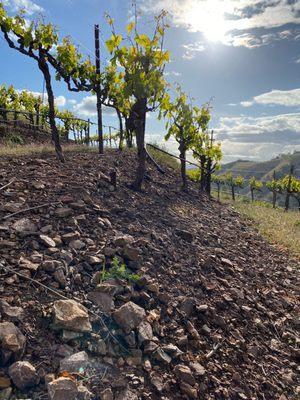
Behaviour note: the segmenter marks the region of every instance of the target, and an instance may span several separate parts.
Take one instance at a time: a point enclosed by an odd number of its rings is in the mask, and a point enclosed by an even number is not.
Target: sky
[[[199,106],[211,100],[212,118],[210,129],[214,129],[217,140],[221,141],[225,163],[238,159],[267,160],[280,154],[300,150],[300,0],[137,0],[140,16],[139,31],[149,33],[153,27],[153,17],[163,9],[168,12],[170,25],[166,35],[165,48],[171,52],[171,60],[166,69],[166,79],[172,84],[179,83]],[[84,55],[93,57],[93,26],[100,23],[101,33],[101,53],[102,65],[106,64],[109,57],[104,43],[111,35],[103,14],[107,11],[115,20],[117,30],[122,33],[132,17],[131,0],[112,0],[104,2],[100,0],[1,0],[12,15],[21,8],[25,10],[27,19],[43,18],[57,26],[61,36],[70,36]],[[35,92],[41,92],[43,87],[42,75],[33,61],[9,48],[4,40],[0,40],[0,83],[12,84],[19,90],[25,89]],[[79,117],[95,119],[96,111],[95,98],[85,93],[70,93],[62,82],[53,82],[58,107],[71,109]],[[157,120],[157,115],[151,114],[147,119],[147,141],[163,143],[165,131],[164,123]],[[104,110],[104,125],[119,126],[116,117],[111,110]],[[170,141],[165,146],[175,153],[177,149],[176,141]]]

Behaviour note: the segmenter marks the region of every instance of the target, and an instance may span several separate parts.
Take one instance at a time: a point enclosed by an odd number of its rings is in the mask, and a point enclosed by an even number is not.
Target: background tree
[[[235,201],[235,192],[236,188],[242,188],[244,185],[244,178],[241,176],[233,177],[232,173],[227,173],[225,176],[225,180],[226,184],[230,187],[232,196],[232,200]]]
[[[296,178],[297,177],[292,177],[290,188],[291,193],[294,198],[295,198],[298,203],[298,208],[300,212],[300,179]]]
[[[0,114],[5,121],[8,121],[8,114],[7,110],[11,109],[13,101],[15,94],[15,90],[13,86],[5,87],[7,86],[3,84],[1,85],[0,86]],[[0,7],[0,11],[1,13],[1,9]],[[1,3],[0,6],[1,8]]]
[[[288,211],[289,209],[290,204],[289,200],[291,196],[295,198],[297,201],[300,208],[300,180],[298,179],[290,173],[280,180],[280,183],[282,191],[286,193],[285,210]],[[290,171],[293,171],[292,167]]]
[[[177,96],[172,103],[167,97],[161,106],[162,114],[167,120],[166,125],[167,133],[165,136],[165,140],[169,140],[171,136],[176,140],[179,145],[178,149],[179,149],[181,168],[182,189],[186,191],[188,189],[186,171],[186,154],[194,142],[194,136],[196,133],[193,117],[193,108],[191,104],[188,104],[186,94],[181,89],[178,85],[176,89]]]
[[[276,179],[275,174],[274,172],[274,176],[272,180],[267,182],[266,181],[266,186],[272,194],[272,204],[273,208],[276,208],[277,197],[280,192],[281,194],[283,189],[281,181]]]
[[[0,28],[9,47],[35,60],[44,78],[47,92],[49,109],[49,121],[51,129],[52,137],[57,155],[60,161],[64,161],[62,150],[59,139],[59,135],[55,120],[55,101],[52,86],[52,81],[48,61],[48,56],[50,52],[54,50],[58,43],[58,36],[54,27],[52,24],[46,24],[39,22],[28,24],[22,13],[14,17],[8,16],[4,8],[2,3],[0,3]]]
[[[261,190],[263,186],[262,182],[258,181],[254,176],[250,178],[249,183],[250,190],[251,194],[251,201],[254,202],[254,193],[255,191],[259,191]]]
[[[64,134],[66,138],[69,138],[70,131],[72,123],[75,117],[73,113],[68,110],[64,110],[59,112],[58,111],[57,117],[62,121],[63,125]]]
[[[138,33],[137,27],[134,23],[130,23],[127,27],[129,46],[124,43],[123,36],[116,33],[112,19],[108,17],[108,21],[112,29],[112,35],[110,39],[106,41],[107,48],[112,56],[111,63],[114,66],[119,68],[124,84],[124,94],[127,99],[131,99],[132,105],[128,122],[128,126],[134,130],[136,136],[136,140],[138,157],[138,165],[135,179],[131,186],[135,190],[140,190],[143,182],[146,168],[146,155],[145,140],[146,116],[148,112],[156,110],[166,95],[166,82],[164,78],[164,69],[165,65],[169,60],[169,52],[163,49],[164,38],[166,25],[164,21],[165,14],[163,11],[156,19],[156,25],[152,37]]]
[[[221,186],[225,184],[225,177],[222,175],[220,175],[212,174],[211,179],[214,184],[216,184],[217,188],[217,196],[219,202],[220,200],[220,196]]]
[[[194,120],[197,133],[195,136],[193,146],[193,154],[194,158],[198,160],[200,164],[200,190],[204,192],[206,180],[207,160],[207,149],[209,146],[208,125],[210,121],[211,116],[210,115],[209,105],[199,108],[194,106]]]
[[[194,157],[200,162],[200,190],[206,192],[210,197],[211,191],[211,176],[219,167],[222,157],[221,144],[214,141],[213,136],[213,131],[209,132],[208,127],[211,118],[210,109],[210,105],[206,103],[202,108],[194,107],[194,117],[197,134],[194,136],[195,140],[192,148]]]

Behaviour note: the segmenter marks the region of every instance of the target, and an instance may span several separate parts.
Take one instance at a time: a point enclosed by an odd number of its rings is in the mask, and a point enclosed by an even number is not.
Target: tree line
[[[56,122],[55,98],[52,86],[52,70],[56,79],[65,82],[69,91],[96,94],[97,98],[99,152],[103,153],[103,144],[101,106],[112,107],[117,113],[119,124],[119,150],[125,146],[132,147],[135,138],[138,163],[135,178],[130,187],[136,190],[141,189],[146,169],[147,152],[145,144],[146,117],[149,112],[157,112],[160,118],[165,118],[167,131],[166,139],[172,137],[177,141],[180,154],[181,164],[182,188],[187,191],[188,187],[186,176],[186,153],[191,150],[195,158],[201,163],[201,189],[210,193],[211,177],[222,157],[220,144],[215,143],[209,130],[209,124],[211,116],[211,108],[209,103],[199,107],[194,105],[194,101],[178,86],[173,90],[165,79],[164,70],[171,56],[164,46],[165,34],[168,27],[164,10],[156,16],[152,35],[140,34],[137,17],[126,28],[126,34],[122,35],[116,31],[114,20],[107,14],[106,19],[111,29],[111,37],[105,41],[110,58],[103,71],[100,71],[100,59],[97,50],[95,66],[89,57],[84,57],[69,37],[61,37],[53,24],[38,20],[29,23],[22,12],[14,16],[9,15],[0,1],[0,29],[9,47],[30,58],[34,61],[44,77],[48,104],[48,118],[55,150],[60,161],[64,162],[59,132]]]
[[[12,85],[8,86],[2,84],[0,87],[0,116],[5,123],[12,121],[15,127],[20,120],[27,121],[33,130],[47,130],[49,127],[49,106],[45,104],[41,95],[38,95],[26,90],[18,91]],[[76,143],[88,141],[89,136],[90,122],[79,118],[72,112],[68,110],[64,110],[60,111],[55,105],[55,117],[58,121],[57,128],[59,136],[67,138],[72,134]]]
[[[300,179],[293,175],[293,169],[292,167],[290,173],[280,179],[276,179],[275,172],[273,178],[266,182],[262,182],[254,177],[252,177],[247,181],[240,175],[234,177],[232,173],[229,173],[221,175],[216,174],[212,175],[212,181],[217,187],[217,192],[218,200],[220,200],[221,187],[226,186],[230,188],[232,199],[235,202],[236,194],[236,189],[248,186],[251,194],[252,203],[255,199],[255,193],[262,191],[264,185],[272,194],[272,205],[275,209],[279,195],[285,195],[285,208],[288,212],[290,205],[290,197],[293,197],[298,203],[298,207],[300,212]]]

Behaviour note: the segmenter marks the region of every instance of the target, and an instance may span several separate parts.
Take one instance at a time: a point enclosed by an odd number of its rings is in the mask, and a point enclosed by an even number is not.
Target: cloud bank
[[[241,101],[241,105],[245,107],[249,107],[255,104],[266,105],[275,105],[289,107],[300,107],[300,87],[295,89],[285,91],[281,90],[272,90],[254,97],[251,101]]]

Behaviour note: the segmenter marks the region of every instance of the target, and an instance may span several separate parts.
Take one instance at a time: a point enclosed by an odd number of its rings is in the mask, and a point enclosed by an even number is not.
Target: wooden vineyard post
[[[88,123],[86,133],[86,138],[87,146],[91,145],[90,144],[90,119],[88,119]]]
[[[110,148],[112,148],[112,139],[111,126],[109,126],[109,138]]]
[[[217,194],[218,198],[217,196],[219,203],[220,201],[220,186],[221,186],[220,182],[217,182],[217,189],[218,193]]]
[[[103,135],[102,113],[101,88],[101,85],[99,81],[98,82],[96,86],[97,107],[98,123],[98,128],[99,150],[99,154],[104,154]],[[100,34],[99,25],[95,25],[95,43],[96,73],[99,80],[100,78],[100,72],[101,74],[100,65]]]

